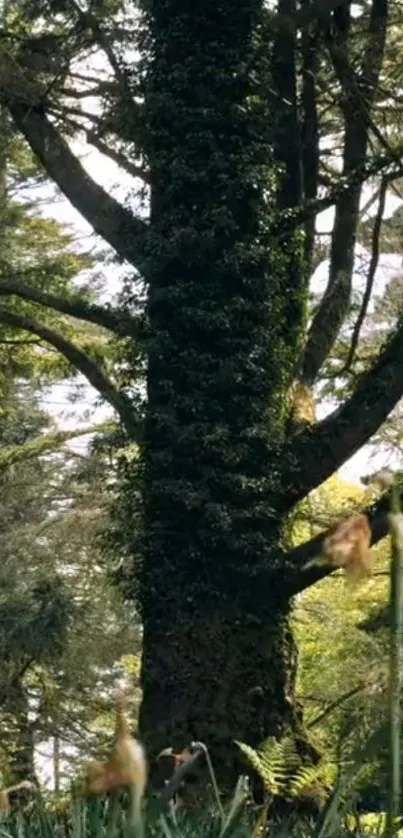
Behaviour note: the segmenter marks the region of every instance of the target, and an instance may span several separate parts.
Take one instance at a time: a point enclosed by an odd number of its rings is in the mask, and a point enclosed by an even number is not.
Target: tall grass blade
[[[222,827],[225,822],[225,813],[221,801],[220,794],[214,770],[210,755],[208,749],[204,743],[200,742],[195,742],[197,743],[192,743],[192,747],[197,747],[200,751],[204,753],[212,785],[217,807],[220,814],[221,822]]]
[[[226,819],[223,824],[218,838],[226,838],[234,829],[246,803],[249,789],[248,785],[248,781],[246,777],[240,776],[238,780]]]
[[[389,838],[393,838],[398,828],[397,820],[400,808],[401,758],[400,752],[401,744],[401,709],[400,705],[402,680],[402,562],[403,555],[402,520],[398,487],[395,483],[392,489],[391,498],[391,513],[389,518],[392,543],[392,549],[390,579],[390,612],[391,616],[389,704],[389,732],[390,742],[389,765],[389,788],[387,817],[385,835]]]

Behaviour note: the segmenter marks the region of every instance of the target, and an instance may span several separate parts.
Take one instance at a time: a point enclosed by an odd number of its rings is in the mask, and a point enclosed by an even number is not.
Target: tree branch
[[[93,130],[91,131],[87,131],[87,139],[88,143],[93,145],[99,152],[113,160],[116,164],[129,173],[132,177],[141,179],[145,183],[149,185],[151,181],[149,172],[140,166],[135,165],[122,154],[114,149],[98,136],[96,132]]]
[[[329,532],[325,531],[287,553],[284,558],[287,568],[287,577],[285,584],[290,596],[296,595],[336,571],[334,565],[313,565],[306,567],[311,561],[323,555],[323,543]],[[371,546],[375,545],[388,534],[389,529],[388,516],[390,509],[390,497],[389,492],[376,502],[361,510],[369,518],[372,534]]]
[[[341,406],[322,421],[294,435],[284,456],[288,458],[289,472],[286,479],[287,491],[283,497],[279,499],[279,506],[283,509],[289,509],[332,474],[367,442],[384,421],[403,395],[403,322],[400,323],[396,331],[389,337],[372,368],[366,373],[360,376],[352,396]]]
[[[384,50],[388,9],[388,0],[372,0],[372,4],[367,44],[363,60],[363,68],[361,78],[351,73],[348,58],[348,39],[351,23],[350,6],[338,7],[334,14],[335,39],[329,41],[329,48],[335,70],[342,89],[342,109],[344,114],[345,130],[343,157],[343,177],[349,177],[355,170],[363,167],[366,159],[370,122],[369,117],[377,91]],[[336,203],[335,221],[332,233],[329,276],[326,291],[311,324],[302,361],[301,378],[305,385],[312,386],[336,339],[349,308],[351,293],[354,258],[362,183],[358,183],[347,193],[341,195]]]
[[[336,699],[326,705],[322,712],[321,712],[306,726],[309,730],[319,724],[335,710],[340,708],[344,703],[369,687],[368,681],[364,681],[344,693]]]
[[[351,368],[355,355],[358,344],[362,326],[365,319],[372,292],[376,272],[378,265],[380,249],[380,235],[385,207],[388,182],[387,178],[383,178],[380,186],[378,207],[374,223],[372,235],[372,250],[366,285],[359,313],[354,328],[350,348],[346,362],[342,370],[339,375],[348,372]]]
[[[40,436],[22,445],[14,445],[3,448],[0,452],[0,470],[3,471],[12,465],[27,460],[33,459],[58,448],[66,442],[81,436],[108,431],[112,427],[112,423],[108,422],[72,431],[58,431],[54,433]],[[47,522],[54,520],[49,518]]]
[[[366,181],[379,175],[386,175],[390,182],[403,176],[403,163],[397,163],[396,159],[403,154],[403,146],[394,150],[393,154],[381,154],[368,163],[352,172],[348,178],[340,177],[339,181],[324,197],[313,200],[307,200],[303,205],[280,212],[270,225],[270,234],[285,239],[291,231],[304,224],[312,218],[335,204],[341,195],[346,194],[358,184],[362,184]]]
[[[25,138],[49,176],[73,205],[101,237],[111,245],[121,257],[125,258],[140,271],[144,268],[144,247],[148,226],[145,221],[135,218],[131,212],[122,206],[89,176],[58,131],[39,107],[34,108],[13,99],[12,94],[8,102],[6,89],[4,98],[14,122]],[[2,85],[0,80],[0,93]]]
[[[331,14],[338,8],[346,6],[352,0],[312,0],[309,3],[297,12],[286,17],[274,19],[273,24],[275,28],[282,28],[294,32],[298,29],[303,29],[307,28],[315,21],[328,22]]]
[[[305,28],[311,23],[316,20],[327,21],[332,13],[338,8],[345,7],[351,0],[314,0],[308,4],[306,8],[301,9],[295,17],[295,23],[298,28]]]
[[[0,280],[0,297],[14,295],[79,319],[96,324],[113,332],[122,337],[129,337],[134,335],[136,330],[136,319],[123,312],[117,312],[102,306],[91,304],[79,299],[69,300],[56,295],[40,291],[25,285],[16,278],[9,280]]]
[[[109,39],[103,30],[97,18],[89,11],[83,11],[76,0],[72,0],[72,4],[78,18],[84,29],[89,29],[92,33],[95,40],[104,52],[109,62],[122,89],[128,96],[129,102],[131,98],[130,91],[130,80],[126,68],[122,67],[116,55]]]
[[[303,192],[305,199],[316,200],[318,191],[320,161],[319,146],[319,125],[317,95],[317,78],[320,64],[319,59],[319,30],[317,26],[313,33],[309,27],[303,30],[301,38],[302,64],[301,119],[301,155],[303,178]],[[313,217],[305,223],[304,260],[304,268],[307,278],[311,276],[315,236],[315,218]]]
[[[26,331],[36,335],[51,345],[61,354],[80,372],[84,375],[89,382],[116,411],[124,426],[131,436],[138,422],[138,418],[129,398],[123,392],[119,392],[115,386],[97,364],[93,361],[81,350],[59,333],[30,318],[17,314],[6,309],[0,307],[0,321],[9,326]]]

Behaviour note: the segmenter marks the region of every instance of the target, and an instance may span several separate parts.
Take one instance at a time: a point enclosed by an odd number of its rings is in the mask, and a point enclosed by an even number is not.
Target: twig
[[[379,192],[379,198],[378,207],[373,227],[372,242],[372,250],[366,285],[359,313],[354,328],[348,356],[344,366],[338,375],[344,374],[349,371],[353,363],[359,340],[361,329],[366,315],[372,292],[376,271],[378,266],[380,250],[380,235],[385,207],[386,198],[388,183],[388,179],[385,175],[382,179]]]

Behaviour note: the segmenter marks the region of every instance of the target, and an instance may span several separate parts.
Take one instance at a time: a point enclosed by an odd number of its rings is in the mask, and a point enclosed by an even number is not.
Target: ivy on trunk
[[[26,75],[23,62],[0,47],[0,94],[15,124],[51,178],[101,237],[137,270],[147,282],[147,401],[145,417],[140,416],[129,391],[138,374],[140,322],[129,309],[135,295],[129,290],[122,305],[113,308],[65,297],[16,275],[0,279],[0,323],[29,332],[57,349],[84,374],[116,411],[127,438],[141,446],[142,545],[138,566],[138,463],[125,466],[119,502],[120,534],[127,558],[124,573],[128,594],[139,597],[144,621],[142,733],[152,757],[166,746],[181,747],[198,738],[211,746],[218,770],[228,779],[233,770],[234,738],[256,745],[268,735],[293,731],[303,751],[309,752],[294,692],[297,658],[289,623],[293,596],[331,570],[304,566],[321,551],[322,535],[291,551],[286,544],[287,521],[295,505],[367,442],[403,394],[403,325],[398,323],[372,367],[358,376],[350,399],[324,421],[301,425],[299,405],[291,405],[290,393],[308,394],[333,346],[348,311],[362,185],[370,176],[400,177],[402,169],[394,151],[383,140],[372,113],[384,59],[388,13],[387,0],[373,0],[362,18],[350,17],[350,2],[279,0],[275,12],[261,0],[153,0],[142,9],[139,82],[113,42],[123,35],[111,13],[88,15],[66,0],[63,20],[67,35],[79,30],[106,54],[114,75],[103,117],[85,129],[94,146],[143,179],[150,189],[150,218],[143,221],[91,179],[68,145],[54,114],[71,130],[79,116],[57,80],[44,91],[42,76]],[[68,314],[105,328],[124,341],[125,387],[95,358],[68,340],[54,325],[38,321],[37,311]],[[313,257],[315,215],[328,206],[336,207],[327,289],[307,331],[307,289]],[[318,107],[323,88],[338,87],[333,116],[343,134],[343,177],[329,181],[319,145],[325,108]],[[371,509],[374,541],[386,533],[386,500]],[[381,155],[373,154],[372,132],[383,148]],[[80,51],[77,40],[66,37],[66,49]],[[53,14],[52,0],[41,0],[41,5]],[[11,301],[24,300],[23,315]]]
[[[258,57],[267,27],[263,2],[213,4],[208,0],[191,9],[186,2],[155,2],[148,20],[149,44],[145,93],[153,193],[151,214],[157,254],[149,269],[148,312],[151,330],[148,359],[148,394],[144,441],[145,554],[140,588],[144,622],[143,699],[140,728],[153,754],[173,740],[183,746],[192,739],[201,739],[226,753],[224,761],[231,765],[234,738],[257,742],[297,720],[293,708],[294,657],[291,653],[288,622],[289,602],[283,594],[283,566],[277,561],[283,521],[272,509],[281,485],[279,452],[284,441],[287,414],[284,407],[303,333],[306,294],[304,274],[295,270],[299,244],[295,235],[286,254],[267,230],[274,211],[277,190],[272,167],[273,134],[265,91],[269,85],[270,65]],[[272,569],[271,598],[252,582],[262,568]],[[292,263],[293,288],[287,284]]]

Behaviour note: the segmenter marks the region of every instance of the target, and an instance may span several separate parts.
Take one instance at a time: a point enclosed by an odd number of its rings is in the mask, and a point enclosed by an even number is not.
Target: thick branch
[[[275,92],[274,115],[274,142],[276,158],[283,165],[284,173],[280,176],[278,189],[277,204],[280,210],[296,206],[301,203],[301,154],[296,82],[296,69],[295,65],[296,45],[295,33],[285,27],[279,26],[274,41],[271,68],[271,73]],[[277,15],[280,20],[292,18],[295,13],[295,0],[278,0],[278,8]]]
[[[22,445],[14,445],[3,448],[0,452],[0,472],[17,463],[38,457],[57,449],[66,442],[70,441],[78,437],[96,433],[103,433],[109,430],[112,426],[110,422],[71,431],[58,431],[54,433],[40,436]],[[47,520],[53,521],[53,518]]]
[[[403,322],[387,341],[384,348],[371,369],[360,377],[351,398],[324,420],[296,434],[291,441],[288,452],[289,460],[289,474],[285,484],[289,487],[286,496],[279,501],[283,508],[290,508],[312,490],[324,481],[365,444],[378,429],[403,395]]]
[[[301,9],[297,12],[286,17],[278,17],[274,18],[273,25],[275,29],[279,28],[294,32],[298,29],[307,29],[314,21],[328,22],[332,13],[338,8],[342,8],[351,2],[351,0],[314,0],[308,3]]]
[[[51,345],[61,354],[80,372],[84,375],[89,382],[111,406],[115,409],[127,431],[132,435],[137,418],[129,399],[123,392],[119,392],[100,367],[81,350],[59,333],[54,331],[32,319],[15,313],[0,307],[0,321],[9,326],[23,330],[36,335]]]
[[[295,18],[295,23],[298,28],[303,28],[309,26],[309,24],[316,20],[327,21],[332,13],[338,8],[346,7],[351,0],[314,0],[305,7],[299,11]]]
[[[121,312],[117,312],[102,306],[91,304],[79,299],[73,300],[65,299],[56,295],[36,290],[13,278],[9,280],[0,280],[0,296],[15,295],[19,297],[85,321],[97,324],[123,337],[133,336],[136,328],[136,321],[131,316]]]
[[[321,564],[306,567],[309,563],[323,555],[323,542],[329,533],[325,531],[290,551],[284,558],[287,568],[288,579],[286,583],[290,596],[297,594],[334,572],[335,566]],[[372,540],[370,544],[374,545],[387,535],[389,530],[388,515],[390,508],[389,494],[361,511],[368,516],[372,532]]]
[[[384,50],[388,9],[387,0],[373,0],[372,5],[367,46],[363,61],[363,72],[357,83],[351,74],[347,56],[348,38],[351,22],[349,5],[337,9],[333,18],[337,34],[334,42],[330,42],[330,50],[337,76],[342,87],[345,130],[343,157],[343,178],[365,165],[370,124],[368,119],[377,91]],[[337,202],[331,245],[329,277],[325,294],[313,320],[308,337],[302,365],[301,376],[304,383],[311,386],[314,382],[335,341],[347,313],[350,302],[356,238],[359,216],[359,207],[361,195],[361,184],[357,184],[349,193],[341,196]]]
[[[314,33],[308,28],[302,32],[302,83],[301,104],[302,108],[301,127],[301,152],[303,179],[303,192],[305,199],[315,200],[317,196],[319,180],[319,125],[317,101],[317,77],[319,70],[319,35],[317,27]],[[305,225],[304,258],[304,267],[307,277],[311,274],[315,234],[315,218],[308,219]]]
[[[144,244],[148,227],[144,221],[135,218],[131,212],[123,207],[88,175],[56,128],[39,108],[31,108],[12,99],[6,103],[14,122],[25,137],[31,148],[49,175],[68,199],[100,236],[116,250],[119,255],[126,259],[135,267],[141,271],[143,267]]]

